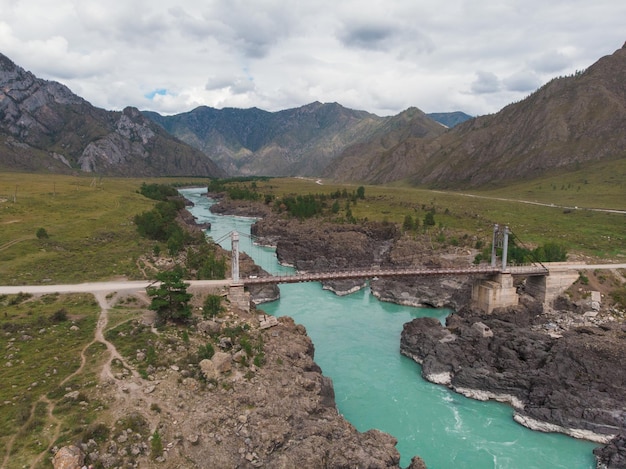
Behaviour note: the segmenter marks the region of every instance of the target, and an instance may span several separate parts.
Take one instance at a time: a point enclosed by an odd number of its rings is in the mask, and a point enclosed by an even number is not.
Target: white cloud
[[[537,74],[531,71],[520,71],[502,80],[505,89],[509,91],[526,93],[531,92],[540,87],[542,83],[541,80]]]
[[[570,68],[573,61],[567,50],[550,50],[542,53],[534,58],[530,60],[530,65],[539,73],[548,73],[550,74],[559,72]]]
[[[118,110],[129,105],[165,113],[185,112],[200,104],[217,107],[257,107],[273,111],[300,106],[314,101],[331,102],[384,115],[395,114],[413,105],[427,112],[461,110],[473,115],[495,112],[507,104],[520,99],[554,77],[586,68],[601,57],[621,47],[625,39],[622,21],[626,14],[626,3],[608,0],[557,2],[526,0],[468,2],[463,0],[416,2],[412,0],[319,0],[315,2],[290,2],[286,0],[159,0],[110,0],[104,3],[92,0],[30,0],[26,2],[0,0],[0,51],[21,66],[43,78],[60,81],[97,106]]]
[[[496,93],[501,89],[501,85],[500,80],[495,74],[491,72],[481,71],[476,71],[476,79],[472,82],[471,87],[472,93],[481,94],[492,93]]]

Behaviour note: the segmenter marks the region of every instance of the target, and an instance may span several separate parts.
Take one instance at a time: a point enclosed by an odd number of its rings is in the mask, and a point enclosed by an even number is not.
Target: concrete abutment
[[[525,282],[525,291],[546,306],[550,306],[554,300],[572,285],[579,277],[579,271],[572,269],[572,263],[550,263],[545,265],[549,274],[537,275],[529,275]],[[475,280],[472,289],[472,306],[487,313],[491,313],[496,308],[518,305],[519,297],[513,282],[513,276],[508,273],[501,273],[492,277]]]
[[[472,289],[472,306],[489,314],[496,308],[518,305],[519,299],[516,289],[513,284],[513,275],[506,273],[501,273],[489,279],[475,279]]]

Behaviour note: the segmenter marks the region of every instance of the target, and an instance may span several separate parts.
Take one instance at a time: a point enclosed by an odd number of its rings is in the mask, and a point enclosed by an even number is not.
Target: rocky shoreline
[[[492,399],[509,403],[515,410],[514,420],[534,430],[549,432],[557,432],[607,445],[595,452],[598,458],[613,447],[612,457],[623,462],[616,465],[608,459],[599,462],[598,467],[616,468],[624,467],[625,455],[622,432],[626,423],[626,411],[622,405],[626,396],[626,372],[621,363],[626,350],[625,324],[617,321],[608,321],[599,325],[590,324],[581,314],[577,316],[567,311],[552,311],[547,314],[533,300],[526,298],[526,303],[518,307],[496,311],[490,315],[478,314],[466,309],[448,317],[445,326],[430,318],[419,318],[405,324],[401,339],[401,352],[421,364],[423,377],[432,382],[444,385],[468,397],[481,400]],[[571,322],[570,327],[555,333],[553,326],[558,319]]]

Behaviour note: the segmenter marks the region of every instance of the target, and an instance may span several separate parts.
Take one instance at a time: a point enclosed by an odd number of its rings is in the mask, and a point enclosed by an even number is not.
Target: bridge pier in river
[[[498,274],[494,277],[487,279],[476,279],[472,287],[472,306],[489,314],[496,308],[512,306],[518,305],[519,297],[513,282],[513,278],[512,274],[503,272]]]

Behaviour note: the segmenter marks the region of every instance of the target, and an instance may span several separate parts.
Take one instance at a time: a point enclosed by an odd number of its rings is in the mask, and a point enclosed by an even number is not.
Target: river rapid
[[[333,379],[338,411],[360,431],[376,428],[397,437],[402,466],[407,466],[414,455],[422,457],[429,469],[555,469],[590,469],[596,467],[592,451],[596,444],[557,434],[534,432],[514,422],[512,408],[504,404],[471,400],[422,378],[420,365],[399,353],[400,337],[403,324],[416,317],[431,316],[443,322],[450,310],[415,308],[380,302],[365,289],[347,296],[340,297],[322,289],[319,283],[280,285],[281,300],[259,306],[268,313],[277,316],[291,316],[296,322],[304,325],[315,346],[315,359],[326,375]],[[213,201],[207,198],[203,189],[185,189],[179,191],[196,205],[189,210],[202,222],[209,221],[213,227],[206,233],[230,251],[230,240],[226,235],[236,229],[240,234],[240,250],[247,253],[266,270],[275,274],[291,270],[278,264],[273,250],[254,245],[248,237],[253,219],[214,215],[208,210]]]

